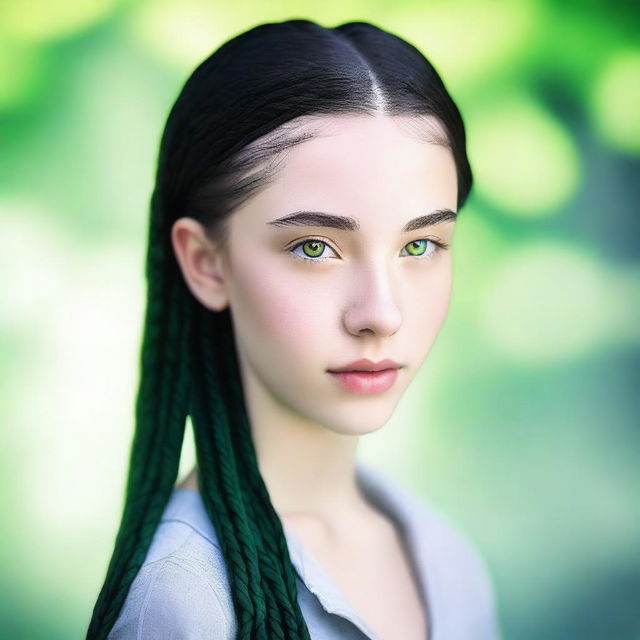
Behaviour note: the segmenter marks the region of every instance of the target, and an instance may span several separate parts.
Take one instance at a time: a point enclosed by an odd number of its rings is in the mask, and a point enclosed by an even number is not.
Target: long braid
[[[187,412],[191,413],[197,451],[203,501],[220,539],[230,573],[238,625],[238,638],[262,640],[307,640],[310,636],[297,602],[295,579],[280,521],[271,504],[267,490],[260,476],[247,422],[235,356],[229,351],[231,336],[230,322],[212,322],[216,316],[199,305],[188,293],[184,282],[167,267],[167,234],[163,232],[158,197],[154,191],[147,263],[148,297],[142,352],[142,373],[136,405],[137,424],[129,464],[129,474],[124,514],[105,582],[95,607],[87,638],[105,638],[119,615],[128,591],[144,560],[177,477]],[[220,375],[220,371],[230,371],[232,375]],[[240,453],[238,466],[234,460]]]
[[[299,608],[293,606],[297,599],[297,589],[295,572],[289,558],[289,552],[281,521],[271,502],[269,494],[259,470],[256,454],[251,435],[242,385],[233,383],[241,377],[234,345],[232,324],[228,322],[230,337],[221,346],[225,369],[229,373],[223,382],[223,389],[233,407],[232,415],[234,423],[232,430],[233,440],[238,458],[243,461],[244,472],[242,478],[245,489],[251,497],[249,501],[254,507],[256,528],[260,532],[265,552],[260,556],[263,576],[269,587],[268,594],[273,597],[280,612],[287,638],[308,638],[308,630]],[[281,637],[279,628],[271,628],[272,637]],[[281,558],[287,558],[288,562],[282,563]]]
[[[220,376],[217,370],[220,366],[216,360],[215,345],[226,337],[219,332],[215,333],[206,331],[206,317],[212,313],[202,307],[195,315],[198,320],[195,325],[192,353],[194,384],[192,415],[198,462],[202,470],[201,490],[204,503],[216,528],[227,563],[238,621],[238,638],[266,638],[264,601],[260,598],[261,582],[256,552],[257,542],[251,530],[242,492],[239,485],[238,473],[230,435],[230,417],[226,399],[220,392]],[[220,513],[211,499],[217,493],[221,494],[226,513]]]
[[[182,316],[183,307],[180,303],[180,283],[167,277],[165,260],[167,247],[164,238],[158,198],[155,193],[152,202],[152,225],[150,231],[146,270],[148,286],[146,311],[141,356],[141,374],[136,403],[136,427],[131,450],[124,509],[105,581],[96,602],[86,638],[105,639],[120,612],[131,584],[143,563],[177,476],[188,405],[189,383],[186,367],[186,345],[188,337],[189,323]]]
[[[296,640],[309,638],[308,630],[298,605],[295,609],[292,603],[297,603],[297,591],[293,571],[280,520],[272,506],[268,492],[260,476],[242,397],[242,390],[233,341],[233,332],[228,310],[217,314],[212,314],[203,310],[201,314],[203,333],[201,345],[194,344],[200,356],[211,385],[208,389],[207,399],[218,395],[225,399],[229,418],[229,442],[235,446],[232,456],[224,456],[221,461],[236,459],[235,469],[239,492],[244,505],[247,519],[246,525],[251,535],[252,545],[246,547],[248,553],[256,557],[259,568],[259,580],[249,583],[259,606],[266,616],[267,638]],[[263,493],[258,500],[247,478],[259,478]],[[238,638],[261,637],[257,635],[244,635],[245,631],[241,625],[242,611],[238,611],[239,627]],[[198,439],[197,452],[210,450],[210,439],[205,436],[201,447]],[[244,575],[240,573],[238,577],[241,598],[245,597]],[[201,465],[203,480],[207,475],[207,468],[202,466],[209,463],[209,456],[204,456]],[[279,537],[282,541],[281,547],[273,541]],[[198,431],[197,421],[194,417],[194,429]],[[205,487],[203,494],[205,498],[209,494]],[[233,575],[234,566],[229,568]],[[247,446],[238,446],[242,442]],[[210,365],[217,362],[217,367]],[[223,376],[218,371],[226,372]]]

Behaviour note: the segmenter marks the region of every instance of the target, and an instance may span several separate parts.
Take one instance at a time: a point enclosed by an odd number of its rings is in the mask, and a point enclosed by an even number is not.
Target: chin
[[[392,403],[387,400],[386,405],[371,406],[367,408],[355,406],[351,407],[349,411],[344,410],[340,411],[336,411],[327,419],[320,418],[318,422],[335,433],[354,436],[365,435],[376,432],[384,426],[390,419],[394,411],[397,401]]]

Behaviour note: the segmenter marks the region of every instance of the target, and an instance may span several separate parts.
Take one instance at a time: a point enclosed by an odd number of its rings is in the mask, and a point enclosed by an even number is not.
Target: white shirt
[[[237,626],[225,561],[215,530],[206,512],[201,496],[197,491],[175,487],[167,504],[144,562],[132,584],[120,614],[107,640],[236,640]],[[387,473],[356,461],[356,477],[360,487],[370,501],[394,520],[403,535],[418,581],[429,624],[429,640],[502,640],[491,577],[486,564],[475,545],[444,516]],[[287,526],[283,523],[290,556],[297,575],[298,602],[313,640],[379,640],[378,636],[353,609],[335,582]]]

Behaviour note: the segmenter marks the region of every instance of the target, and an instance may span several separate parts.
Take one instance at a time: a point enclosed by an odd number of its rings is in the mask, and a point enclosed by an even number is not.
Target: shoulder
[[[469,628],[480,630],[469,637],[496,640],[500,637],[498,612],[493,580],[489,566],[484,555],[476,544],[451,517],[422,500],[418,506],[425,544],[429,545],[428,556],[431,561],[431,566],[437,565],[437,574],[435,578],[443,596],[442,600],[450,612],[464,611]]]
[[[490,640],[498,640],[501,636],[494,584],[488,563],[476,543],[464,532],[463,527],[441,509],[425,499],[406,484],[386,471],[368,466],[363,471],[366,475],[369,489],[373,489],[377,499],[396,514],[406,528],[406,533],[430,588],[433,606],[437,609],[436,620],[439,614],[441,628],[445,628],[448,620],[453,626],[444,637]]]
[[[182,520],[168,519],[166,512],[156,531],[145,560],[131,585],[121,612],[109,635],[107,640],[160,640],[164,638],[204,639],[212,637],[231,640],[236,634],[236,624],[228,576],[224,558],[212,525],[203,533],[183,511]]]

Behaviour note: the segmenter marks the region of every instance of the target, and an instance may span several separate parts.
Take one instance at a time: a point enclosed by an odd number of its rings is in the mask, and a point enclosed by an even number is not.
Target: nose
[[[345,310],[344,317],[344,323],[346,328],[351,334],[359,336],[362,332],[369,332],[381,337],[390,336],[397,332],[401,325],[401,310],[395,299],[392,279],[383,265],[370,265],[362,268],[354,278],[352,297]]]

